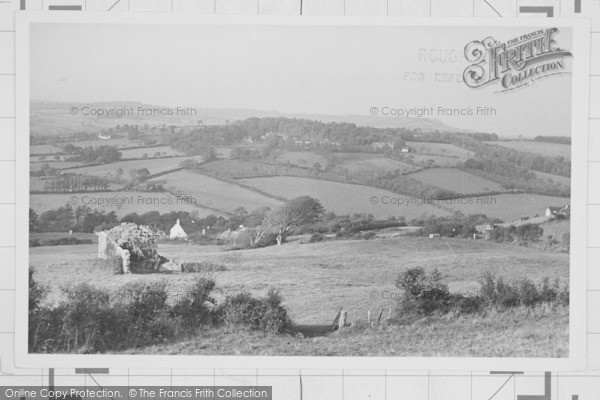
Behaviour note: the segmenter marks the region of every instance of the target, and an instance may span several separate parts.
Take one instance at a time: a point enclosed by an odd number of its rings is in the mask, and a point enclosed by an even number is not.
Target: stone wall
[[[124,249],[119,246],[112,240],[108,237],[107,233],[103,231],[97,233],[98,239],[98,258],[107,260],[117,257],[121,262],[123,274],[130,274],[130,252]]]

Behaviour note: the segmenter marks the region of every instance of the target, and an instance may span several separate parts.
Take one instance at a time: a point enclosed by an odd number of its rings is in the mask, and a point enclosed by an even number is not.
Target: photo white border
[[[434,18],[266,16],[232,16],[147,13],[65,12],[57,11],[45,12],[17,11],[16,26],[17,151],[16,236],[15,364],[19,368],[81,368],[97,367],[124,368],[270,368],[334,369],[452,370],[500,370],[509,371],[584,370],[586,366],[586,317],[587,225],[587,186],[590,30],[590,21],[586,18]],[[412,26],[535,27],[571,27],[573,32],[572,103],[571,246],[570,265],[569,358],[408,357],[226,356],[184,355],[171,356],[157,355],[106,355],[28,354],[28,295],[29,239],[28,221],[29,205],[29,111],[30,106],[29,29],[31,23],[118,24],[241,25],[253,26],[266,25],[329,26]]]

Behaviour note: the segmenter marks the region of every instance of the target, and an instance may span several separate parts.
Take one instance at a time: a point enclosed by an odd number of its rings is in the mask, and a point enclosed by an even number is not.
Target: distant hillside
[[[139,115],[135,112],[131,115],[100,117],[93,115],[82,115],[82,108],[111,110],[127,108],[164,109],[169,107],[133,102],[64,103],[31,102],[30,134],[40,135],[64,134],[78,132],[96,132],[100,129],[112,127],[118,124],[141,125],[147,124],[153,126],[165,124],[170,125],[197,125],[199,120],[205,125],[222,125],[229,121],[242,120],[254,117],[262,118],[267,117],[280,117],[297,118],[329,122],[342,122],[353,123],[359,126],[365,126],[377,128],[394,128],[421,129],[424,133],[438,130],[453,132],[459,130],[434,119],[407,117],[403,118],[354,115],[291,114],[274,111],[243,109],[195,108],[196,115],[159,115],[153,116]],[[71,111],[71,107],[76,107],[76,112]]]

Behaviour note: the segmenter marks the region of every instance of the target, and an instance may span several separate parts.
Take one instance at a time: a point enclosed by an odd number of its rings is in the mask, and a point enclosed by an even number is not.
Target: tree
[[[150,171],[146,168],[143,168],[139,169],[133,169],[129,171],[129,173],[133,183],[140,183],[146,180],[151,176]]]
[[[293,199],[287,202],[281,207],[267,214],[265,218],[265,224],[277,230],[277,244],[280,245],[285,241],[286,237],[293,233],[296,228],[301,225],[314,222],[324,213],[324,209],[319,201],[309,196],[302,196]]]
[[[200,154],[202,157],[204,162],[205,161],[210,161],[215,159],[216,157],[216,153],[213,147],[205,147],[200,150]]]

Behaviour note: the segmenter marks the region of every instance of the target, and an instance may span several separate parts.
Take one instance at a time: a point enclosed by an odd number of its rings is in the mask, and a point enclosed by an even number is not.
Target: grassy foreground
[[[517,308],[504,311],[491,311],[483,315],[474,315],[431,317],[409,322],[392,320],[390,324],[372,327],[360,322],[341,331],[315,337],[271,335],[255,331],[234,329],[206,330],[195,338],[168,345],[160,345],[128,350],[121,354],[186,355],[245,355],[268,356],[364,356],[483,357],[568,357],[568,307],[552,307],[543,305],[533,308]],[[308,327],[300,327],[300,331],[311,329]]]
[[[220,304],[226,296],[246,291],[260,298],[273,286],[284,296],[284,305],[302,335],[275,335],[225,326],[218,329],[202,329],[174,342],[124,350],[128,354],[279,355],[314,356],[458,356],[489,357],[568,357],[569,307],[543,305],[531,308],[521,308],[458,316],[426,317],[416,321],[390,321],[385,326],[369,327],[364,324],[368,310],[376,314],[384,307],[386,318],[389,309],[396,309],[400,293],[394,284],[399,273],[410,268],[438,269],[453,293],[476,293],[483,272],[489,271],[501,276],[508,282],[526,278],[538,283],[545,277],[567,281],[569,274],[569,255],[481,240],[447,239],[439,240],[417,237],[391,237],[368,241],[346,240],[306,244],[307,237],[298,236],[285,245],[250,250],[228,251],[222,246],[198,246],[172,243],[159,245],[160,253],[179,262],[212,262],[224,268],[212,273],[217,285],[214,295]],[[48,288],[47,305],[55,304],[62,299],[61,287],[88,282],[112,292],[134,282],[166,283],[170,303],[176,301],[199,274],[163,273],[143,275],[115,275],[96,261],[96,245],[61,246],[59,253],[54,247],[30,248],[30,261],[36,272],[36,279]],[[358,324],[339,332],[324,332],[324,327],[330,326],[340,307],[349,311],[349,322],[353,322],[353,311],[357,310]]]

